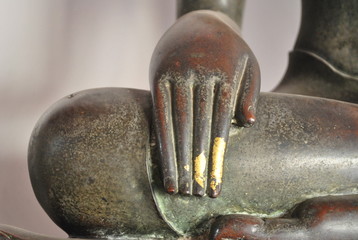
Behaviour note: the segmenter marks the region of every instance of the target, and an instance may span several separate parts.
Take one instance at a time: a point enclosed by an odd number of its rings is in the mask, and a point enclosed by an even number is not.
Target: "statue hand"
[[[290,214],[286,214],[285,217],[271,218],[263,219],[248,215],[231,215],[221,216],[216,219],[212,225],[208,238],[210,240],[238,239],[257,240],[277,239],[275,240],[318,239],[332,240],[341,239],[357,239],[358,229],[358,195],[346,195],[344,196],[328,196],[315,198],[307,200],[297,205]]]
[[[246,128],[252,126],[255,121],[255,113],[257,97],[259,92],[260,76],[258,64],[252,52],[239,35],[238,28],[233,21],[221,13],[210,11],[197,11],[188,14],[179,19],[164,35],[158,44],[154,52],[151,63],[151,89],[154,106],[155,125],[161,157],[161,163],[164,186],[167,192],[172,193],[192,194],[202,196],[206,193],[207,184],[209,197],[217,197],[221,191],[224,156],[231,122]]]

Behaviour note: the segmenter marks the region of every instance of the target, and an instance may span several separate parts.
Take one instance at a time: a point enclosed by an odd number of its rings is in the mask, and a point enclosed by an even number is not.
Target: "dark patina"
[[[54,104],[41,118],[34,129],[29,146],[29,169],[34,192],[41,205],[54,222],[72,237],[79,239],[182,239],[202,240],[247,239],[267,240],[318,239],[357,239],[358,233],[358,59],[358,2],[354,0],[302,1],[302,24],[286,74],[274,93],[259,93],[260,77],[258,64],[253,54],[239,34],[243,1],[198,1],[180,0],[178,4],[178,15],[183,15],[164,35],[154,52],[151,64],[151,92],[132,89],[109,88],[88,90],[73,94]],[[0,239],[23,240],[60,240],[38,235],[0,224]]]

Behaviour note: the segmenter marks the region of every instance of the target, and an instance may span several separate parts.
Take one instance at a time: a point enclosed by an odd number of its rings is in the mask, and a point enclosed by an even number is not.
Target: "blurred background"
[[[10,0],[0,0],[0,223],[15,226],[39,233],[60,237],[66,237],[65,233],[56,226],[47,216],[38,203],[32,191],[27,168],[27,147],[31,132],[36,122],[45,110],[57,100],[71,93],[89,88],[106,87],[121,87],[149,89],[148,74],[149,64],[152,52],[160,37],[175,22],[175,0]],[[296,0],[247,0],[244,14],[242,35],[255,54],[261,67],[262,79],[262,91],[271,91],[284,75],[288,60],[288,53],[293,47],[299,26],[300,16],[300,2]]]

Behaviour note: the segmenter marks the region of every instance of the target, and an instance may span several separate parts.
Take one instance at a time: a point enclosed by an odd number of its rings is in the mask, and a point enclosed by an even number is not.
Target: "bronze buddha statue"
[[[239,28],[243,3],[239,1],[184,1],[178,1],[180,18],[162,38],[154,52],[151,65],[151,92],[132,89],[108,88],[87,90],[65,97],[51,107],[41,118],[34,129],[29,146],[29,167],[32,184],[38,200],[52,220],[72,237],[83,239],[289,239],[355,239],[358,234],[358,142],[358,37],[358,2],[352,0],[344,1],[303,1],[303,13],[301,28],[296,45],[290,56],[290,65],[283,80],[273,93],[259,93],[260,78],[259,67],[254,55],[239,34]],[[6,226],[0,226],[0,239],[52,239],[31,234]]]

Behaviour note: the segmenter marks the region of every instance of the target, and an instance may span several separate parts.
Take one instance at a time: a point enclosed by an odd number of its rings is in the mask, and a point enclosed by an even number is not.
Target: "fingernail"
[[[172,180],[166,180],[164,184],[165,188],[167,193],[171,194],[175,194],[177,192],[177,188],[175,184],[174,184]]]
[[[244,127],[249,127],[253,126],[256,120],[254,117],[251,117],[247,119],[245,125],[244,123]]]
[[[186,184],[179,187],[179,192],[184,195],[191,195],[190,188],[188,185],[189,184]]]
[[[198,184],[196,183],[194,183],[193,186],[193,195],[201,197],[205,195],[205,189]]]
[[[215,187],[211,187],[209,191],[209,197],[213,198],[217,198],[220,194],[221,193],[222,185],[221,183],[215,183],[215,180],[212,180],[213,184],[210,184],[214,186]]]
[[[256,119],[255,115],[253,113],[253,109],[251,106],[246,110],[248,111],[244,111],[244,115],[245,119],[244,127],[250,127],[255,123]]]

